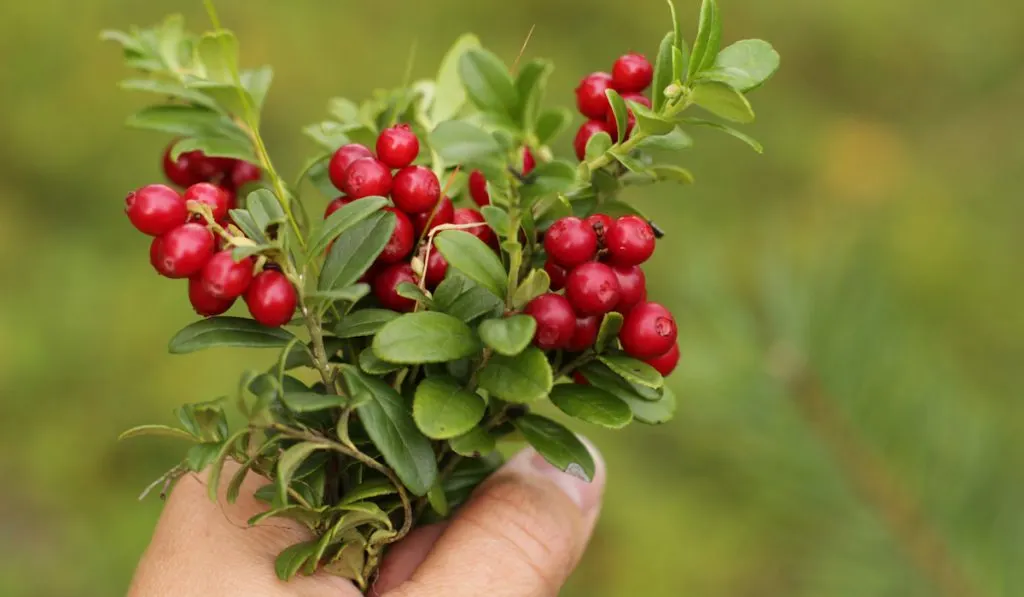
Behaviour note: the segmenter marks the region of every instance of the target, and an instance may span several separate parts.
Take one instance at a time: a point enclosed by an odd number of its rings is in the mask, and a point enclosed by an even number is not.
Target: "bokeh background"
[[[638,191],[631,196],[669,232],[650,268],[651,293],[681,315],[683,363],[671,382],[681,399],[677,420],[666,426],[591,434],[605,451],[612,476],[605,513],[593,547],[565,593],[570,596],[822,597],[1012,596],[1024,594],[1024,212],[1021,100],[1024,96],[1024,5],[1006,0],[976,3],[947,0],[722,0],[727,41],[763,36],[781,51],[784,67],[769,85],[752,96],[760,120],[749,129],[767,148],[761,157],[729,138],[698,132],[696,148],[680,159],[698,175],[698,185]],[[124,72],[117,47],[96,41],[100,28],[153,24],[167,11],[185,12],[192,28],[207,27],[199,2],[40,1],[0,3],[0,561],[0,593],[9,597],[122,595],[160,509],[160,500],[136,501],[137,492],[179,458],[181,446],[160,440],[115,443],[119,431],[142,422],[170,421],[173,406],[228,392],[244,364],[265,354],[224,351],[177,358],[165,355],[166,339],[193,319],[182,287],[152,274],[145,244],[121,214],[125,191],[159,178],[158,163],[166,138],[121,128],[122,119],[147,100],[115,89]],[[471,30],[510,62],[531,26],[537,24],[527,55],[551,56],[558,66],[547,101],[569,104],[575,81],[630,49],[653,54],[669,22],[662,1],[561,0],[388,2],[219,2],[225,24],[241,35],[245,65],[274,64],[277,74],[264,121],[271,152],[283,171],[292,173],[315,149],[298,128],[321,118],[331,95],[359,98],[401,82],[411,44],[418,43],[414,75],[431,76],[448,43]],[[691,39],[699,2],[679,0],[680,15]]]

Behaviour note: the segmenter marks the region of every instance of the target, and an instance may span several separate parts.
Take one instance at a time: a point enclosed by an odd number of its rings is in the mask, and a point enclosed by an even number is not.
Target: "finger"
[[[408,580],[427,557],[434,545],[448,526],[447,522],[443,522],[415,529],[401,541],[390,547],[387,552],[381,567],[379,576],[371,592],[371,596],[385,595],[389,591],[399,586]]]
[[[426,559],[409,581],[390,593],[389,597],[555,597],[580,558],[596,522],[605,479],[604,467],[597,455],[598,471],[592,483],[587,483],[553,468],[532,450],[526,450],[514,458],[480,487],[471,499],[453,519]]]

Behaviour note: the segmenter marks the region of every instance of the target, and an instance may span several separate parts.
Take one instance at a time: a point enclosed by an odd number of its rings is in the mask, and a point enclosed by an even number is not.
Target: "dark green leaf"
[[[324,512],[324,507],[311,509],[301,505],[292,504],[262,512],[248,519],[247,524],[251,527],[256,526],[270,519],[277,518],[281,518],[296,521],[311,527],[315,525]]]
[[[417,426],[427,437],[437,440],[450,439],[468,432],[482,420],[486,410],[485,402],[480,396],[463,388],[461,384],[451,377],[440,376],[424,379],[416,388],[413,406],[413,417]]]
[[[641,361],[622,355],[601,355],[599,360],[620,376],[633,383],[643,385],[655,389],[661,388],[664,384],[664,380],[661,374],[651,366]]]
[[[624,317],[620,314],[616,312],[611,312],[605,315],[601,323],[595,344],[595,349],[599,354],[610,346],[614,347],[620,330],[624,321]]]
[[[694,103],[715,115],[728,120],[741,123],[748,123],[753,121],[755,117],[753,110],[750,104],[742,94],[726,84],[712,81],[698,83],[693,89],[690,97]]]
[[[369,336],[374,335],[380,328],[400,315],[396,312],[382,309],[360,309],[344,317],[333,329],[334,336],[344,339]]]
[[[292,579],[314,554],[317,548],[320,539],[314,539],[309,541],[293,545],[280,553],[275,560],[275,571],[279,580],[286,581]]]
[[[210,462],[206,480],[208,496],[210,500],[216,502],[220,486],[220,479],[223,469],[226,460],[237,443],[244,446],[248,443],[249,437],[249,432],[246,428],[237,432],[223,443],[215,458]]]
[[[372,347],[368,347],[361,352],[358,359],[360,369],[369,374],[374,375],[382,375],[403,369],[403,365],[388,362],[381,359],[374,353]]]
[[[595,386],[611,393],[626,402],[630,402],[630,397],[640,400],[652,402],[661,401],[663,394],[663,389],[655,389],[628,381],[598,361],[591,361],[578,370]]]
[[[284,451],[278,459],[276,468],[277,472],[276,482],[278,499],[281,504],[287,504],[287,491],[293,475],[300,465],[315,451],[328,448],[327,444],[311,442],[302,442],[291,447]]]
[[[388,204],[388,200],[383,197],[367,197],[347,204],[333,213],[326,219],[321,227],[312,237],[308,244],[310,258],[314,258],[324,252],[330,243],[343,233],[372,215]]]
[[[687,169],[672,165],[653,165],[650,169],[653,174],[661,181],[666,181],[675,182],[683,184],[691,184],[695,181],[692,173]]]
[[[334,242],[321,273],[318,286],[320,290],[330,290],[347,287],[358,281],[374,262],[388,243],[396,225],[396,216],[389,212],[374,214],[341,234]]]
[[[373,498],[397,494],[397,489],[387,478],[379,478],[364,481],[354,488],[346,493],[341,501],[341,505],[346,505],[372,499]]]
[[[703,0],[700,13],[698,29],[688,67],[687,80],[692,81],[698,73],[712,66],[719,51],[722,32],[722,27],[717,0]]]
[[[294,339],[294,335],[283,329],[263,326],[250,319],[231,317],[215,317],[196,322],[183,329],[171,340],[169,348],[172,354],[184,354],[215,347],[282,348]]]
[[[579,438],[561,424],[537,415],[529,414],[514,421],[515,427],[521,432],[528,443],[552,465],[573,476],[588,482],[592,481],[596,472],[596,467],[592,455]]]
[[[351,304],[355,304],[367,296],[371,293],[371,287],[365,283],[358,283],[351,286],[335,290],[311,292],[306,297],[311,300],[329,303],[343,302]]]
[[[659,51],[655,65],[655,72],[652,87],[652,107],[657,112],[661,111],[666,104],[665,89],[674,82],[672,62],[672,53],[674,41],[674,32],[670,31],[664,37],[659,47]]]
[[[568,162],[557,160],[539,164],[530,175],[528,184],[521,188],[522,197],[528,200],[549,194],[565,192],[572,188],[576,178],[576,168]]]
[[[498,353],[507,356],[515,356],[521,353],[532,342],[537,326],[536,321],[533,317],[526,315],[516,315],[505,318],[486,320],[480,323],[478,330],[481,340]]]
[[[447,276],[434,293],[434,309],[451,315],[467,323],[487,314],[500,313],[504,306],[502,299],[454,270],[449,272]]]
[[[704,126],[716,129],[736,138],[744,142],[758,153],[763,153],[763,146],[757,141],[751,137],[731,127],[712,121],[698,118],[688,117],[680,120],[681,123],[697,126]]]
[[[506,292],[507,276],[505,269],[495,252],[477,237],[463,230],[445,230],[436,236],[435,244],[452,268],[457,270],[470,279],[492,292],[495,296],[504,297]]]
[[[118,439],[119,441],[138,437],[149,436],[166,437],[195,442],[198,439],[193,435],[180,429],[162,425],[143,425],[127,430],[121,434]]]
[[[586,145],[585,152],[585,157],[587,161],[595,159],[607,152],[611,148],[614,143],[610,134],[602,131],[591,136]]]
[[[274,193],[267,189],[259,189],[250,193],[246,198],[246,206],[256,226],[262,231],[267,231],[271,226],[285,223],[287,219],[285,212]]]
[[[470,100],[481,110],[513,117],[519,100],[515,85],[507,68],[494,54],[482,48],[468,48],[462,54],[459,60],[458,70]]]
[[[440,123],[454,118],[461,110],[466,100],[466,94],[459,75],[459,63],[463,54],[469,49],[481,47],[477,37],[472,34],[466,34],[459,37],[443,58],[436,80],[434,99],[431,109],[430,118],[433,123]]]
[[[450,315],[436,312],[419,312],[404,315],[384,325],[376,334],[373,341],[373,349],[377,356],[390,362],[404,364],[438,363],[455,360],[477,354],[481,349],[479,341],[471,328],[462,321]]]
[[[550,287],[550,277],[544,269],[533,269],[526,277],[516,290],[513,296],[512,303],[513,308],[518,310],[524,307],[535,298],[549,291]]]
[[[189,470],[198,473],[206,469],[217,457],[223,445],[222,443],[207,442],[194,445],[190,448],[186,454],[185,463]]]
[[[417,285],[410,282],[400,282],[396,288],[396,293],[401,297],[418,302],[419,303],[428,307],[433,303],[424,291],[420,289]]]
[[[569,127],[572,119],[572,115],[571,111],[565,108],[551,109],[542,111],[537,118],[535,125],[535,135],[538,141],[542,146],[549,145],[563,132]]]
[[[516,78],[515,85],[519,102],[515,114],[517,121],[523,129],[530,132],[534,131],[536,121],[549,76],[553,70],[553,65],[549,60],[539,59],[534,59],[520,66],[519,72]]]
[[[494,437],[481,427],[475,427],[467,433],[451,439],[449,443],[453,451],[458,454],[465,457],[478,458],[489,454],[495,450],[496,446],[496,442]]]
[[[444,487],[440,478],[437,481],[427,494],[428,500],[433,510],[442,517],[448,516],[450,512],[450,508]]]
[[[628,109],[625,102],[619,93],[612,89],[607,89],[605,93],[609,100],[616,124],[616,130],[619,136],[615,140],[618,144],[625,140],[628,124]]]
[[[535,347],[529,347],[525,351],[514,357],[495,354],[479,372],[479,380],[480,386],[494,396],[512,403],[527,403],[539,400],[546,396],[553,386],[553,374],[550,364],[542,351]]]
[[[268,243],[268,240],[256,223],[252,215],[249,211],[241,209],[233,209],[229,213],[233,221],[246,236],[259,244],[264,245]]]
[[[627,404],[610,393],[595,387],[571,383],[555,385],[550,394],[551,402],[558,408],[574,418],[611,429],[618,429],[626,426],[632,421],[633,415]]]
[[[311,391],[303,392],[286,392],[281,396],[281,400],[290,411],[297,413],[302,413],[313,412],[343,407],[349,404],[349,398],[335,394],[323,394]]]
[[[446,163],[459,164],[479,164],[483,162],[493,161],[501,152],[501,148],[493,136],[478,127],[463,121],[447,121],[438,125],[429,135],[430,145]]]

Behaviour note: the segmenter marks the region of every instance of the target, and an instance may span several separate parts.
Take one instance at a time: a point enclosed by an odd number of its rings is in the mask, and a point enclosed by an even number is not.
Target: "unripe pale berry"
[[[231,207],[232,201],[232,196],[229,192],[222,188],[210,183],[199,183],[189,187],[184,193],[183,198],[187,206],[189,201],[193,201],[204,204],[210,207],[214,220],[219,222],[225,220]]]
[[[285,275],[277,270],[265,270],[256,276],[252,281],[244,296],[245,301],[254,320],[265,326],[272,327],[279,327],[288,323],[294,315],[297,302],[297,292]]]
[[[148,185],[128,194],[125,201],[125,211],[133,226],[142,233],[152,236],[159,236],[185,223],[189,217],[185,201],[177,191],[165,185]]]
[[[349,197],[354,200],[370,196],[379,196],[384,197],[388,196],[391,190],[393,181],[390,169],[381,162],[371,157],[357,159],[349,165],[342,179],[341,190]]]
[[[382,209],[396,215],[396,226],[389,241],[378,258],[378,262],[384,264],[392,264],[404,260],[412,251],[415,241],[413,224],[405,213],[389,206]]]
[[[612,85],[619,93],[634,92],[640,92],[646,89],[652,82],[654,73],[652,64],[643,54],[631,53],[623,56],[616,60],[612,70]]]
[[[571,340],[565,348],[571,352],[581,352],[591,347],[595,344],[599,330],[601,319],[596,316],[576,318],[575,330]]]
[[[617,277],[608,265],[598,262],[583,263],[571,271],[566,281],[566,297],[577,313],[583,316],[598,316],[610,312],[619,302],[621,294]]]
[[[446,196],[440,199],[436,206],[432,210],[410,215],[410,219],[413,223],[416,236],[421,237],[424,233],[424,231],[428,232],[441,225],[452,224],[454,217],[454,207],[450,198]]]
[[[236,262],[232,255],[232,250],[224,250],[213,255],[204,267],[200,275],[200,279],[207,294],[215,298],[223,300],[233,300],[245,293],[253,278],[254,261],[250,256]]]
[[[584,123],[580,128],[577,133],[573,143],[574,149],[578,160],[583,161],[586,156],[586,147],[591,138],[596,134],[602,132],[612,135],[611,128],[604,119],[601,120],[590,120]]]
[[[392,200],[397,208],[409,214],[416,214],[431,210],[437,203],[440,197],[441,189],[439,180],[431,169],[421,166],[409,166],[402,169],[395,175],[391,191]]]
[[[612,76],[603,72],[596,72],[585,77],[575,90],[577,107],[581,114],[590,119],[603,120],[610,109],[609,101],[605,92],[612,87]]]
[[[671,313],[662,305],[655,303],[647,302],[636,306],[626,315],[619,336],[623,348],[628,355],[638,359],[650,359],[664,354],[671,349],[677,338],[677,325]]]
[[[668,376],[674,371],[678,364],[680,357],[680,353],[678,344],[674,344],[670,350],[664,354],[653,358],[647,359],[645,362],[657,370],[664,376]]]
[[[197,314],[206,317],[212,317],[220,315],[226,312],[233,306],[235,299],[226,300],[212,296],[205,288],[201,280],[198,276],[193,276],[188,283],[188,294],[190,303]]]
[[[468,185],[470,196],[476,204],[482,207],[490,204],[490,198],[487,186],[487,181],[481,170],[473,170],[469,176]]]
[[[385,308],[401,312],[412,312],[415,308],[416,302],[399,295],[397,291],[398,285],[405,281],[416,285],[416,279],[411,265],[407,263],[396,263],[385,268],[376,275],[373,284],[374,295]]]
[[[468,208],[459,208],[454,210],[453,223],[457,225],[474,224],[484,224],[464,229],[464,231],[474,235],[486,244],[493,247],[497,247],[497,237],[491,228],[487,225],[485,220],[480,212],[476,210]]]
[[[637,215],[619,217],[605,235],[605,244],[612,262],[621,265],[638,265],[647,261],[652,255],[655,249],[655,236],[652,228],[647,221]]]
[[[346,172],[351,164],[358,159],[373,157],[371,151],[363,145],[353,143],[343,146],[336,151],[329,162],[328,171],[329,178],[334,186],[340,190],[343,190],[344,178]]]
[[[186,223],[170,231],[162,236],[159,246],[157,258],[161,264],[159,271],[166,272],[167,277],[176,278],[188,278],[200,272],[214,253],[215,241],[213,233],[204,226],[197,223]]]
[[[384,130],[379,136],[376,143],[377,155],[381,162],[394,169],[404,168],[410,165],[416,158],[419,152],[420,146],[419,140],[408,125],[400,124]]]
[[[613,265],[612,269],[618,281],[620,290],[620,299],[613,310],[625,315],[638,304],[646,300],[646,279],[643,270],[638,266],[629,266]]]
[[[543,350],[552,350],[565,348],[571,341],[576,329],[576,315],[568,300],[563,296],[552,293],[546,293],[532,300],[524,309],[524,313],[534,318],[537,324],[534,340],[534,344]]]
[[[593,259],[596,255],[598,239],[592,227],[576,217],[567,217],[557,220],[546,232],[544,238],[544,246],[549,258],[562,267],[570,269]]]

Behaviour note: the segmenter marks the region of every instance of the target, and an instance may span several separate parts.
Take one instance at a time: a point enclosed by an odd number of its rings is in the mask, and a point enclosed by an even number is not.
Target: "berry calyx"
[[[411,265],[407,263],[396,263],[382,270],[375,278],[373,285],[374,294],[378,300],[385,308],[400,312],[410,312],[415,309],[416,301],[400,296],[397,291],[397,286],[403,282],[416,283],[416,279]]]
[[[220,315],[228,311],[235,304],[235,299],[224,300],[213,296],[206,290],[202,281],[197,275],[189,279],[188,286],[188,294],[189,300],[194,310],[198,315],[206,317],[212,317]]]
[[[157,254],[157,258],[161,265],[158,271],[165,272],[166,277],[175,278],[188,278],[200,272],[212,256],[215,248],[215,241],[213,233],[203,225],[196,223],[186,223],[168,232],[161,237]]]
[[[523,147],[522,164],[522,173],[524,176],[530,174],[536,166],[536,162],[532,153],[528,147]]]
[[[408,125],[402,124],[384,130],[379,136],[376,143],[376,149],[379,160],[391,168],[398,169],[407,167],[415,160],[419,152],[420,146],[419,140]]]
[[[612,130],[609,126],[606,121],[602,120],[590,120],[586,122],[581,126],[576,135],[573,144],[577,160],[584,161],[586,156],[586,147],[591,138],[596,134],[602,132],[612,135]]]
[[[334,213],[346,205],[352,202],[352,200],[345,196],[341,196],[331,201],[325,210],[324,219],[328,218]]]
[[[580,265],[571,271],[566,281],[566,296],[576,312],[584,316],[598,316],[610,312],[620,301],[621,293],[617,277],[608,265],[598,262],[591,262]]]
[[[164,234],[186,222],[188,218],[188,213],[185,201],[177,191],[165,185],[148,185],[128,194],[125,201],[126,205],[125,211],[133,226],[142,233],[152,236],[158,236]]]
[[[565,349],[571,352],[581,352],[589,348],[595,344],[599,330],[600,324],[600,318],[595,316],[576,318],[574,334]]]
[[[393,181],[390,169],[379,161],[371,157],[365,157],[353,161],[345,171],[342,181],[341,190],[353,200],[371,196],[378,196],[387,197],[391,190]]]
[[[285,275],[278,271],[269,269],[260,273],[253,279],[244,295],[244,299],[254,320],[267,327],[279,327],[288,323],[293,317],[297,302],[297,292]]]
[[[223,221],[227,216],[233,202],[231,194],[222,188],[210,183],[204,183],[194,184],[188,188],[183,195],[183,199],[187,207],[189,201],[193,201],[204,204],[210,207],[213,217],[215,221]]]
[[[374,157],[369,149],[362,145],[353,143],[345,145],[338,149],[331,158],[328,168],[328,175],[333,185],[340,190],[343,190],[344,176],[350,165],[358,159]]]
[[[564,288],[568,274],[567,270],[549,259],[544,263],[544,269],[548,274],[550,281],[550,289],[554,291],[558,291]]]
[[[254,261],[251,257],[247,257],[237,262],[233,258],[231,250],[224,250],[213,255],[204,267],[199,277],[207,294],[215,298],[223,300],[233,300],[245,293],[253,278]]]
[[[258,182],[262,177],[262,171],[259,166],[243,160],[236,160],[231,170],[227,181],[232,189],[238,190],[247,184]]]
[[[613,76],[603,72],[595,72],[583,78],[575,90],[577,107],[580,113],[590,119],[603,120],[611,108],[606,94],[606,90],[612,88]]]
[[[596,255],[598,239],[592,227],[577,217],[566,217],[558,220],[546,231],[544,238],[544,246],[549,258],[562,267],[570,269],[593,259]]]
[[[612,85],[619,93],[632,92],[640,92],[647,88],[652,82],[654,73],[652,64],[643,54],[629,53],[618,58],[613,65],[611,79]]]
[[[452,223],[454,218],[454,205],[449,197],[443,196],[432,210],[425,211],[420,213],[413,214],[409,217],[414,226],[416,236],[420,237],[426,232],[428,233],[438,226]]]
[[[490,204],[490,198],[487,186],[487,181],[481,170],[473,170],[469,176],[468,185],[470,196],[476,204],[482,207]]]
[[[384,207],[383,211],[388,211],[396,215],[396,225],[391,237],[377,260],[379,263],[386,264],[396,263],[408,257],[412,251],[415,240],[413,224],[405,213],[393,207]]]
[[[664,354],[671,349],[677,338],[677,325],[671,313],[663,306],[657,303],[648,302],[637,305],[626,315],[619,334],[619,338],[626,353],[631,356],[638,359],[650,359]]]
[[[534,344],[543,350],[551,350],[565,348],[571,342],[576,329],[576,315],[568,300],[563,296],[552,293],[547,293],[533,299],[524,309],[524,313],[534,318],[537,323],[537,327],[534,338]]]
[[[416,214],[431,210],[438,202],[441,191],[439,180],[431,169],[421,166],[409,166],[403,168],[395,175],[391,191],[391,196],[396,207],[409,214]]]
[[[436,247],[432,247],[425,268],[425,273],[426,283],[429,288],[436,288],[445,278],[449,265],[446,259]]]
[[[632,215],[620,217],[606,233],[604,238],[605,244],[612,262],[619,265],[639,265],[647,261],[652,255],[655,249],[655,236],[653,230],[647,221],[638,216]]]
[[[610,229],[615,220],[609,215],[601,213],[597,213],[591,215],[583,220],[593,228],[599,239],[603,239],[604,234]]]
[[[644,361],[664,376],[670,375],[677,367],[680,357],[680,353],[678,344],[674,344],[670,350],[664,354]]]
[[[457,225],[476,224],[483,224],[464,229],[464,231],[474,235],[487,245],[494,247],[497,245],[497,238],[493,230],[487,225],[485,220],[479,211],[469,208],[459,208],[454,210],[453,219],[452,223]]]
[[[611,268],[618,281],[620,290],[620,300],[613,309],[624,315],[628,313],[638,304],[646,300],[646,278],[642,269],[638,266],[627,266],[615,265]]]

